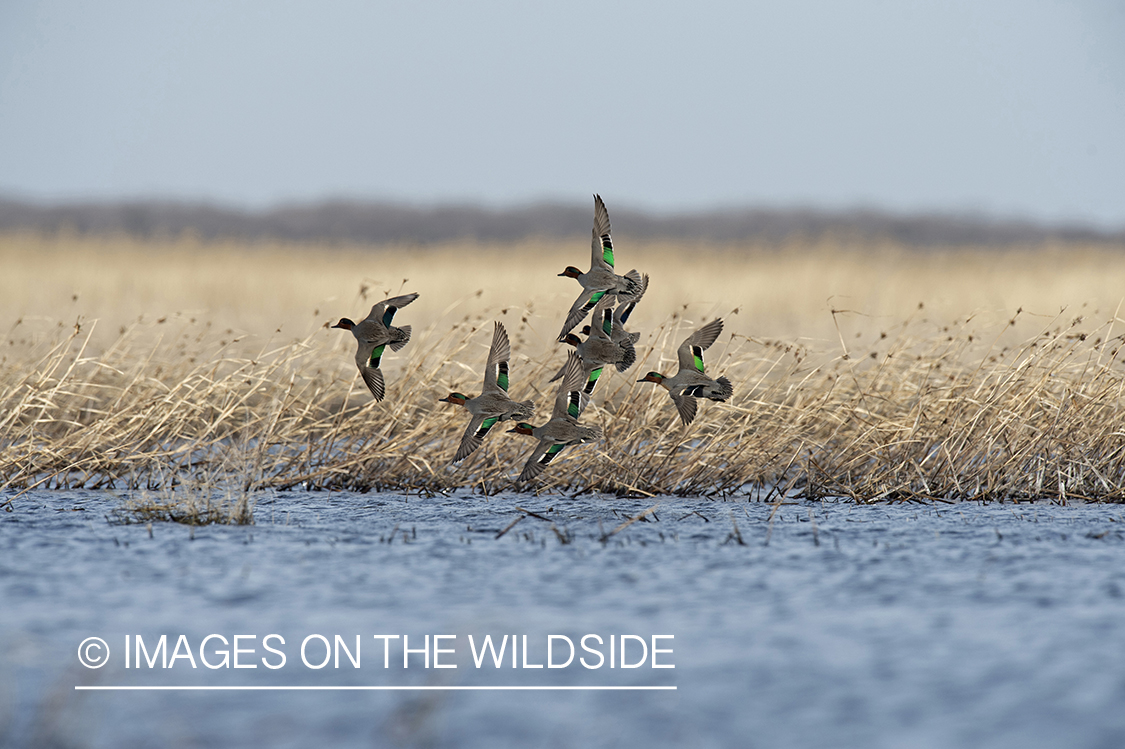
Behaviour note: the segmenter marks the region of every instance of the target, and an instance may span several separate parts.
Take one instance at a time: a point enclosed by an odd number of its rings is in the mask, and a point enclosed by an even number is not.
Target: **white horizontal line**
[[[74,690],[85,691],[672,691],[677,690],[677,686],[75,686]]]

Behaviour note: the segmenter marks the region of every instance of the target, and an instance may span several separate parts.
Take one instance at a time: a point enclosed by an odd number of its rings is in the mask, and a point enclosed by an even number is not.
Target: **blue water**
[[[34,492],[0,515],[0,746],[268,746],[591,747],[638,746],[1125,747],[1125,523],[1121,506],[988,505],[872,506],[816,502],[773,505],[676,499],[641,501],[609,497],[453,496],[428,499],[385,494],[285,493],[258,495],[254,526],[123,525],[113,519],[121,500],[104,492]],[[580,648],[567,668],[512,668],[508,649],[500,669],[487,660],[477,669],[467,639],[506,635],[528,636],[527,664],[545,663],[547,635],[601,636],[607,661],[609,636],[634,635],[671,651],[637,668],[583,668]],[[674,691],[86,691],[74,686],[674,686]],[[181,634],[197,665],[182,656],[168,668],[124,665],[125,635],[151,651],[166,634],[169,654]],[[312,634],[361,650],[359,669],[341,652],[340,665],[314,669],[302,664],[299,645]],[[257,669],[208,668],[200,662],[200,643],[210,634],[241,638],[240,663]],[[438,661],[458,668],[426,668],[422,652],[402,666],[401,640],[391,640],[388,669],[378,634],[399,634],[420,650],[426,635],[446,635]],[[78,661],[79,642],[97,635],[110,649],[108,665],[90,670]],[[284,667],[265,668],[263,637],[283,636]],[[528,516],[498,540],[496,534],[520,515],[517,505],[542,514],[555,524]],[[656,504],[655,514],[605,538],[626,519]],[[314,637],[305,654],[315,666],[327,652]],[[222,641],[212,638],[204,656],[217,664]],[[639,641],[629,639],[626,662],[641,659]],[[566,642],[556,639],[555,662],[566,660]]]

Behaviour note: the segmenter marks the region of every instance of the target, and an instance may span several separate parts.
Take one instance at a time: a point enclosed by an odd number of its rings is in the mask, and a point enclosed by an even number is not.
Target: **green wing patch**
[[[485,437],[489,430],[496,424],[500,417],[490,417],[485,419],[475,435],[477,438],[481,438]]]
[[[502,360],[498,365],[497,385],[506,392],[509,387],[509,383],[508,362]]]
[[[373,350],[369,362],[369,366],[373,368],[379,368],[381,357],[385,349],[385,345],[380,345]]]
[[[700,373],[704,373],[704,364],[702,355],[703,349],[698,346],[693,346],[692,351],[695,367]]]
[[[607,308],[603,313],[603,322],[602,326],[604,333],[608,336],[612,335],[613,315],[613,311]]]
[[[549,446],[547,450],[538,462],[541,465],[547,465],[557,454],[563,450],[566,445],[557,443]]]
[[[602,373],[604,367],[599,367],[593,370],[590,374],[584,389],[587,394],[592,394],[597,381]]]
[[[615,262],[614,251],[610,234],[603,234],[601,236],[603,251],[603,260],[613,269]]]
[[[385,311],[382,320],[384,326],[390,327],[397,309],[397,308],[393,306],[389,306]]]
[[[580,416],[580,405],[581,391],[571,391],[569,399],[568,409],[567,411],[570,416],[576,419]]]

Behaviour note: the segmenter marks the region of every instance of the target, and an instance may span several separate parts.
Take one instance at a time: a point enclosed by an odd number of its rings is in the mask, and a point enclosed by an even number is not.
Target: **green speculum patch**
[[[378,368],[380,363],[381,357],[385,349],[385,345],[380,345],[373,350],[369,362],[369,366],[373,368]]]
[[[489,417],[484,420],[476,435],[477,437],[482,438],[486,435],[491,428],[496,424],[500,417]]]
[[[571,395],[570,401],[568,405],[568,413],[571,417],[576,418],[580,415],[579,402],[580,396],[578,391],[574,391]]]
[[[613,247],[609,235],[602,235],[603,251],[603,259],[610,267],[614,267],[615,260]]]
[[[498,366],[498,371],[497,384],[502,390],[507,391],[509,387],[508,362],[500,362]]]
[[[564,444],[552,444],[547,449],[543,456],[540,458],[539,463],[544,465],[550,462],[565,446]]]
[[[694,364],[696,368],[700,373],[704,373],[704,364],[702,356],[702,349],[698,347],[693,347]]]

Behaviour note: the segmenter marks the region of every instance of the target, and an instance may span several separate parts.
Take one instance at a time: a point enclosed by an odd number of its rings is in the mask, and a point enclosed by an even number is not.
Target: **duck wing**
[[[359,368],[363,380],[374,397],[376,401],[381,401],[385,395],[385,385],[383,375],[381,371],[377,366],[373,367],[361,364]]]
[[[611,335],[613,327],[613,305],[615,297],[607,294],[602,296],[594,307],[591,322],[591,337],[611,342]]]
[[[522,482],[528,481],[538,476],[545,468],[567,445],[541,440],[527,461],[517,481]]]
[[[499,421],[499,417],[487,417],[479,415],[472,418],[465,431],[457,451],[451,462],[456,463],[461,462],[480,447],[485,437],[495,424]]]
[[[418,293],[409,293],[411,294],[402,295],[391,298],[373,306],[369,319],[376,316],[376,311],[378,308],[378,316],[384,326],[390,327],[396,312],[401,308],[406,306],[419,297]]]
[[[610,219],[604,203],[599,195],[595,194],[594,199],[595,203],[594,222],[592,233],[591,256],[591,270],[598,267],[612,271],[615,264],[614,251],[610,231]]]
[[[508,368],[510,357],[510,344],[504,325],[497,321],[494,325],[494,333],[486,365],[482,390],[482,394],[486,392],[498,392],[507,393],[509,385]]]
[[[558,389],[552,414],[552,418],[571,418],[576,420],[588,403],[590,397],[583,389],[586,382],[585,369],[581,360],[575,351],[571,351],[564,366],[560,385]]]
[[[605,297],[607,291],[595,291],[588,289],[583,290],[569,310],[563,327],[558,337],[560,341],[584,318],[589,311],[593,309],[600,300]]]
[[[685,426],[690,425],[696,416],[697,406],[697,401],[695,397],[672,391],[668,391],[676,407],[682,421]]]
[[[686,369],[704,373],[704,366],[702,352],[711,346],[723,330],[723,323],[720,317],[695,330],[680,346],[678,352],[679,366],[681,370]]]

